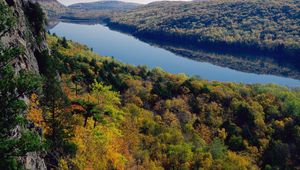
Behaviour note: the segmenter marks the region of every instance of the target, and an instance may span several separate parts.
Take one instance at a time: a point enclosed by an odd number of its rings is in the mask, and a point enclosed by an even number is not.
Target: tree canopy
[[[248,85],[228,83],[211,82],[188,76],[169,74],[158,68],[150,70],[145,67],[135,67],[120,63],[110,58],[98,56],[82,45],[68,41],[69,47],[65,48],[61,45],[57,46],[57,42],[62,41],[58,37],[48,36],[49,46],[56,49],[56,57],[61,65],[58,70],[62,78],[62,88],[70,100],[74,101],[72,105],[75,132],[69,140],[77,146],[76,154],[72,157],[61,157],[60,166],[65,167],[70,167],[102,169],[130,169],[134,168],[143,169],[216,169],[220,168],[229,169],[252,169],[267,168],[276,169],[293,168],[299,166],[298,139],[300,108],[299,90],[294,90],[274,85]],[[82,78],[80,84],[72,77],[79,74]]]
[[[299,58],[300,40],[299,15],[300,11],[299,6],[299,1],[295,0],[256,0],[252,1],[246,0],[231,0],[227,1],[219,0],[211,0],[213,1],[195,2],[163,2],[151,3],[145,6],[112,17],[111,21],[111,25],[115,25],[124,26],[132,30],[134,35],[162,39],[170,39],[179,43],[185,43],[189,42],[199,47],[204,46],[206,48],[229,49],[232,51],[248,51],[246,52],[260,51],[264,53],[268,52],[283,58]]]

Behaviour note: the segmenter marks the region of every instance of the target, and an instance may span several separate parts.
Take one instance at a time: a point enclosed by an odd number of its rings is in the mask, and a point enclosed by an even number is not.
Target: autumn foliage
[[[297,151],[299,144],[299,124],[300,96],[299,91],[273,85],[248,85],[228,83],[211,82],[183,75],[175,75],[167,73],[158,68],[151,70],[141,66],[137,67],[122,64],[106,57],[97,56],[84,46],[68,41],[68,49],[57,44],[59,37],[49,36],[48,39],[56,58],[62,66],[58,68],[61,79],[61,86],[70,102],[70,107],[67,107],[74,130],[68,141],[76,145],[76,151],[74,155],[62,156],[58,164],[64,169],[71,168],[84,169],[203,169],[233,169],[290,168],[299,166],[299,155]],[[35,116],[30,116],[33,122],[39,122]],[[32,104],[33,113],[38,112]]]

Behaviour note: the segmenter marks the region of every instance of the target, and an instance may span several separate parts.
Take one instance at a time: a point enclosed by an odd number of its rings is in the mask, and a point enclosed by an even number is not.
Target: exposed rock
[[[41,41],[38,45],[36,42],[37,42],[36,37],[31,31],[24,13],[24,9],[26,6],[28,1],[26,0],[6,0],[6,2],[10,2],[7,4],[12,4],[14,5],[10,7],[13,9],[14,16],[15,16],[17,20],[16,24],[13,29],[9,30],[4,36],[0,37],[1,42],[2,42],[5,47],[14,47],[18,46],[23,48],[25,50],[23,54],[19,56],[16,57],[16,59],[13,64],[17,72],[22,69],[24,69],[32,71],[36,73],[40,72],[39,71],[38,64],[36,58],[35,53],[43,53],[41,52],[48,49],[47,45],[45,41]]]
[[[44,161],[40,156],[38,153],[34,152],[30,152],[29,154],[28,152],[24,163],[26,169],[31,170],[46,170],[47,168]]]
[[[37,41],[38,35],[34,34],[29,24],[24,11],[28,5],[28,0],[5,0],[4,2],[11,8],[16,19],[17,20],[16,25],[2,36],[0,38],[1,43],[6,47],[19,47],[25,50],[21,55],[15,57],[15,59],[12,63],[15,69],[16,73],[23,69],[31,71],[35,73],[39,74],[39,68],[36,54],[42,54],[42,52],[48,49],[45,39],[45,33],[42,33],[42,35],[39,35],[39,41]],[[27,153],[27,155],[18,159],[23,163],[23,164],[26,169],[35,170],[43,170],[47,169],[45,163],[43,159],[38,152]],[[20,128],[24,128],[17,126],[13,132],[13,137],[18,137],[20,134]]]

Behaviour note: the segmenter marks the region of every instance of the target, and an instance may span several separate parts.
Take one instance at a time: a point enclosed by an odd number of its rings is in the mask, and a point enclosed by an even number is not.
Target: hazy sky
[[[57,0],[60,2],[66,5],[68,5],[81,2],[87,2],[100,1],[98,0]],[[130,2],[141,3],[145,3],[143,4],[155,1],[159,1],[157,0],[123,0],[122,1]],[[176,0],[179,1],[189,1],[187,0]]]

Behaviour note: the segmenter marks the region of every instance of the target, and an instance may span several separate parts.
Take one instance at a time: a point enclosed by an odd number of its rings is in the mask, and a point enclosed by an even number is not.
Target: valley
[[[267,4],[261,1],[254,3],[244,3],[237,1],[219,2],[215,0],[211,2],[173,2],[167,3],[161,2],[157,2],[146,5],[106,1],[102,2],[76,4],[69,7],[70,11],[60,16],[60,20],[67,22],[101,23],[112,29],[126,34],[130,34],[139,39],[152,45],[160,47],[172,52],[174,54],[197,61],[204,62],[242,72],[266,75],[272,75],[295,79],[299,79],[299,54],[297,25],[293,25],[297,22],[296,12],[299,11],[293,0],[286,2],[280,1]],[[226,11],[216,18],[212,13],[220,9],[225,9],[232,14],[225,17]],[[211,80],[221,80],[223,79],[213,78],[207,75],[184,72],[189,75],[196,75]],[[263,81],[243,81],[239,80],[238,76],[228,76],[236,78],[235,82],[254,83],[260,83]],[[288,16],[290,24],[285,24],[284,27],[280,28],[281,22]],[[243,23],[239,17],[237,8],[243,8]],[[287,3],[286,7],[294,10],[289,10],[290,14],[284,13],[283,5]],[[286,85],[269,79],[264,79],[266,83],[273,83]],[[233,22],[230,27],[226,27],[226,18]],[[246,22],[256,24],[258,24],[254,27],[248,27]],[[253,21],[259,17],[264,17],[265,21]],[[271,17],[272,13],[278,13],[278,18]],[[197,17],[195,13],[200,13],[202,17]],[[141,15],[148,20],[140,20]],[[282,29],[276,33],[274,29]],[[298,83],[287,83],[290,85],[295,85]],[[179,29],[176,23],[181,24]],[[252,8],[256,11],[246,10]],[[171,21],[174,17],[178,20]],[[141,61],[140,64],[148,64]],[[271,23],[272,26],[265,27]],[[164,13],[159,13],[159,11],[164,11]],[[210,10],[205,11],[208,7]],[[207,16],[211,16],[210,20]],[[226,39],[218,39],[222,37]],[[156,66],[160,66],[159,62]],[[261,16],[263,12],[265,15]]]
[[[299,12],[300,2],[296,0],[197,0],[188,2],[176,1],[153,2],[145,5],[115,1],[104,1],[92,3],[83,3],[66,6],[55,0],[0,0],[0,169],[7,170],[180,170],[300,170],[300,95],[299,60]]]
[[[169,44],[163,41],[155,41],[147,39],[137,39],[130,35],[109,29],[109,27],[92,22],[85,22],[80,21],[73,23],[61,22],[49,31],[67,39],[85,44],[99,54],[107,56],[111,56],[120,61],[137,66],[144,65],[150,68],[160,67],[166,71],[176,74],[181,73],[191,76],[197,76],[205,80],[244,83],[250,84],[261,83],[266,84],[271,83],[293,87],[300,87],[300,73],[296,66],[292,66],[296,63],[283,63],[279,61],[275,61],[265,56],[246,56],[234,54],[219,54],[214,51],[203,51],[189,47],[182,47],[175,43]],[[81,33],[85,33],[85,37],[81,37]]]

